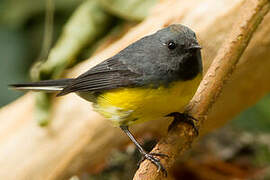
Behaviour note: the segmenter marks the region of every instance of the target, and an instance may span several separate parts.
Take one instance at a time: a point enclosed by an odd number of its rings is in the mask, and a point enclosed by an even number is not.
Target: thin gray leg
[[[167,155],[159,153],[147,153],[137,141],[130,131],[129,132],[128,126],[120,126],[120,127],[131,140],[136,146],[139,151],[143,156],[143,159],[139,162],[141,162],[146,159],[150,160],[158,169],[159,172],[161,170],[167,178],[167,172],[163,166],[160,162],[161,161],[157,158],[153,156],[168,157]]]

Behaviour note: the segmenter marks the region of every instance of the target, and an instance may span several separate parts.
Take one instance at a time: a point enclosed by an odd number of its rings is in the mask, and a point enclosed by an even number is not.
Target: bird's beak
[[[192,45],[189,49],[202,49],[202,47],[200,45],[196,44]]]

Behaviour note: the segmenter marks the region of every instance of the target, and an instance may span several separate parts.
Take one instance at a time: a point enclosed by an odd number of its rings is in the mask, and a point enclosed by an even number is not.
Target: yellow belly
[[[95,110],[101,114],[106,118],[112,121],[114,125],[118,126],[121,125],[128,125],[145,121],[154,120],[164,116],[172,112],[181,112],[193,96],[201,80],[202,76],[198,75],[197,77],[191,80],[187,81],[182,81],[174,82],[167,87],[160,87],[155,89],[149,88],[122,88],[108,91],[98,96],[98,97],[94,105]]]

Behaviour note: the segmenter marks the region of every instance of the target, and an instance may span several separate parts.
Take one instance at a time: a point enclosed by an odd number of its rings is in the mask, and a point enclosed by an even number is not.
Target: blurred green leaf
[[[233,120],[232,124],[238,127],[249,131],[258,132],[262,131],[266,132],[270,132],[270,94],[269,94],[266,96],[255,105],[252,107],[243,112]]]
[[[25,81],[26,77],[25,73],[27,72],[28,65],[27,61],[27,40],[24,36],[24,34],[18,31],[8,29],[0,26],[0,57],[1,61],[0,72],[0,83],[1,81],[0,90],[0,107],[8,103],[23,94],[22,92],[14,91],[8,88],[8,84]]]
[[[30,18],[38,14],[43,13],[45,12],[46,4],[46,0],[16,0],[6,0],[1,2],[0,1],[0,6],[3,11],[1,11],[0,22],[0,24],[4,24],[9,26],[12,27],[17,27],[21,26]],[[57,11],[61,11],[69,9],[73,9],[84,0],[54,0],[56,8]]]
[[[86,45],[94,43],[100,35],[101,35],[105,32],[111,23],[112,17],[101,8],[97,0],[87,0],[79,6],[72,15],[65,26],[61,35],[55,45],[50,51],[47,59],[41,59],[41,61],[36,62],[31,71],[31,78],[35,81],[47,79],[54,79],[59,77],[64,69],[75,63],[76,57]],[[49,115],[49,97],[42,92],[37,96],[36,111],[38,112],[36,117],[40,125],[46,125],[48,121]],[[43,101],[48,102],[46,106],[41,102]]]
[[[144,19],[148,14],[150,10],[157,2],[157,0],[100,0],[100,2],[105,9],[111,13],[119,17],[129,20],[134,20],[139,21]]]
[[[36,120],[40,126],[47,126],[49,123],[50,115],[51,101],[50,94],[39,92],[38,91],[35,95],[36,99],[35,103],[36,103],[35,109],[34,111]]]
[[[255,162],[257,166],[269,166],[270,164],[270,150],[268,146],[263,144],[258,144],[260,145],[257,145],[256,149]]]
[[[54,78],[58,77],[65,68],[73,63],[76,57],[81,50],[87,45],[91,43],[94,43],[97,38],[106,31],[112,19],[110,15],[103,11],[99,4],[97,0],[87,0],[77,8],[68,22],[65,26],[63,31],[56,44],[51,50],[49,54],[48,59],[41,64],[38,62],[39,65],[34,67],[32,71],[31,75],[34,80],[38,80]]]

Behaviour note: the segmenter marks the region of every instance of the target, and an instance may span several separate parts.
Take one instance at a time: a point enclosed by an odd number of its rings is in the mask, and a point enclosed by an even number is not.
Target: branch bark
[[[247,46],[253,34],[269,10],[270,8],[270,2],[267,0],[248,0],[241,9],[241,15],[237,20],[233,28],[232,32],[227,41],[224,42],[217,55],[204,77],[194,97],[187,108],[187,113],[198,119],[198,126],[200,126],[206,118],[210,109],[219,96],[225,83],[234,71],[235,67]],[[191,126],[185,123],[174,121],[172,124],[167,136],[161,139],[152,151],[152,153],[160,153],[169,155],[169,161],[165,158],[161,161],[165,168],[168,169],[173,165],[178,155],[183,153],[190,148],[196,136]],[[163,172],[157,172],[155,165],[148,161],[144,161],[140,166],[134,177],[134,180],[151,180],[164,179],[164,175]]]
[[[50,126],[46,128],[41,128],[37,126],[33,118],[34,98],[34,92],[28,94],[0,110],[0,118],[1,122],[0,131],[0,177],[7,179],[66,179],[86,167],[96,167],[102,164],[112,149],[120,147],[131,141],[118,129],[113,127],[95,112],[93,112],[89,103],[72,94],[54,100]],[[146,20],[129,31],[124,37],[93,57],[71,70],[68,76],[73,77],[87,70],[94,65],[113,55],[134,41],[171,23],[181,23],[189,26],[195,31],[203,48],[203,56],[204,70],[207,70],[223,41],[231,30],[232,25],[244,0],[192,0],[188,1],[180,0],[171,0],[169,1],[161,1],[159,5]],[[224,86],[222,93],[211,109],[201,129],[201,135],[222,126],[240,112],[256,102],[270,91],[270,82],[270,67],[270,35],[270,14],[265,18],[253,37],[230,79]],[[148,122],[134,126],[132,130],[137,137],[142,137],[148,132],[156,135],[165,134],[170,121],[162,119],[154,122]]]

